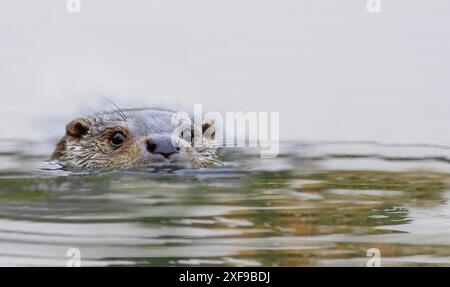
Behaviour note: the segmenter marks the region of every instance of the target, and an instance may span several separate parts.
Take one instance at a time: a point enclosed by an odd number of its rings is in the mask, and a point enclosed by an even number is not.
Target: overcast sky
[[[368,13],[365,0],[276,0],[230,0],[222,1],[200,0],[81,0],[81,13],[68,13],[65,0],[1,0],[0,5],[0,118],[2,125],[0,138],[42,138],[62,134],[66,123],[74,116],[108,108],[104,95],[122,107],[161,106],[192,109],[194,103],[203,104],[206,109],[222,112],[231,111],[280,111],[281,138],[285,140],[374,140],[386,142],[421,142],[450,144],[450,36],[450,1],[436,0],[381,0],[382,13]]]

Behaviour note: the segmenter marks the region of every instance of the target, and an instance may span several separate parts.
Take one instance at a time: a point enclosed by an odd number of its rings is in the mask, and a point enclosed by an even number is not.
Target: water
[[[256,150],[244,149],[229,149],[221,152],[224,167],[209,169],[151,168],[90,173],[64,171],[60,166],[46,161],[53,144],[5,140],[0,143],[0,266],[65,266],[68,259],[66,252],[71,247],[81,251],[82,266],[115,266],[120,265],[143,266],[366,266],[367,249],[379,248],[382,266],[413,266],[450,265],[450,149],[443,146],[417,145],[390,145],[368,142],[348,142],[284,143],[277,159],[260,159]]]

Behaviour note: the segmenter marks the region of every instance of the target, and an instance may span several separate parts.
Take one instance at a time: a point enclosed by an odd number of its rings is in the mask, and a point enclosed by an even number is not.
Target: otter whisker
[[[123,111],[113,102],[109,99],[105,97],[103,98],[105,99],[109,102],[115,107],[118,109],[116,110],[113,108],[112,110],[120,116],[121,116],[124,121],[126,121],[128,119]]]

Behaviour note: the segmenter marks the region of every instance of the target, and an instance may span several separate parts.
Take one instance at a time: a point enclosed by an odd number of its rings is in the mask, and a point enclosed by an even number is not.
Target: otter
[[[167,110],[147,108],[143,109],[129,109],[100,112],[72,120],[66,126],[66,133],[57,143],[52,158],[64,166],[80,168],[103,169],[112,169],[139,166],[166,165],[180,165],[196,167],[210,167],[218,163],[214,141],[214,128],[211,123],[204,122],[201,127],[194,126],[188,114]]]

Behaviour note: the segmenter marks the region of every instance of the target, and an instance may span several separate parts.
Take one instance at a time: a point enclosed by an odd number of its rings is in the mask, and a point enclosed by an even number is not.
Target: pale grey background
[[[373,14],[366,12],[366,0],[253,0],[230,0],[224,1],[202,0],[82,0],[82,13],[67,13],[65,0],[0,0],[0,119],[2,123],[0,138],[18,138],[41,139],[61,134],[66,121],[80,113],[108,108],[102,96],[106,96],[124,107],[162,105],[174,108],[191,107],[195,103],[204,104],[206,108],[219,111],[280,111],[282,140],[374,140],[386,142],[418,142],[450,144],[450,97],[449,92],[450,60],[450,0],[382,0],[382,14]]]

